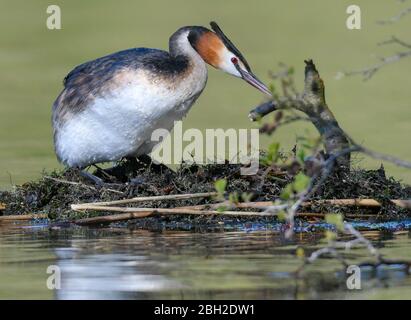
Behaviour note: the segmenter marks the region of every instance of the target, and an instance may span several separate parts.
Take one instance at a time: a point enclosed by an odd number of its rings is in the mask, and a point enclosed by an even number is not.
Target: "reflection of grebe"
[[[131,298],[136,299],[142,299],[150,293],[170,289],[175,289],[181,287],[178,283],[168,279],[162,275],[152,274],[152,267],[150,262],[146,261],[145,257],[122,254],[94,254],[77,257],[75,252],[71,250],[57,249],[56,253],[61,258],[58,263],[60,269],[61,279],[61,288],[55,291],[56,299],[127,299]]]

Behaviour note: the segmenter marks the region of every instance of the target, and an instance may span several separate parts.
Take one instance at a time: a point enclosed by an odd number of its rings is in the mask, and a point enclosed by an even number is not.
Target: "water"
[[[298,279],[295,272],[302,263],[295,253],[299,245],[308,252],[323,245],[323,230],[297,233],[292,241],[284,239],[282,232],[275,229],[249,228],[240,231],[201,233],[182,231],[169,231],[155,232],[118,227],[93,229],[94,228],[64,227],[52,228],[46,224],[29,225],[0,225],[0,298],[81,299],[232,299],[334,299],[411,298],[411,280],[404,265],[382,266],[377,269],[363,266],[361,276],[362,290],[347,290],[345,270],[335,259],[322,259],[307,267]],[[365,230],[364,235],[373,241],[387,258],[411,259],[409,248],[411,240],[406,221],[377,225],[379,230]],[[51,265],[58,266],[61,272],[61,290],[47,290],[47,268]],[[358,263],[371,260],[364,249],[358,248],[349,252],[346,256],[350,263]]]

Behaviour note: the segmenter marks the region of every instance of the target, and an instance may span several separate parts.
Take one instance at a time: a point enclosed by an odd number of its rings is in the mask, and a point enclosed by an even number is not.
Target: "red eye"
[[[231,61],[233,64],[237,64],[238,63],[238,59],[236,57],[232,57],[231,60]]]

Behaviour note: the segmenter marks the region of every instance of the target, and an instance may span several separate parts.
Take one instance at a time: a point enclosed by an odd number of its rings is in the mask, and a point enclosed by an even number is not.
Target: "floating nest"
[[[251,201],[269,201],[278,198],[283,188],[294,178],[286,172],[273,172],[266,174],[266,168],[261,166],[258,174],[251,176],[240,175],[240,165],[225,164],[215,165],[183,165],[175,171],[163,166],[138,166],[128,161],[123,161],[115,169],[104,171],[98,169],[93,173],[105,181],[105,185],[99,188],[83,178],[77,170],[67,170],[59,172],[44,173],[41,179],[17,186],[11,191],[0,192],[0,202],[6,206],[1,215],[15,215],[31,213],[44,213],[53,221],[64,221],[107,214],[103,212],[75,212],[70,209],[70,204],[103,201],[110,201],[141,196],[151,196],[208,192],[215,191],[215,181],[223,178],[227,180],[226,193],[247,193],[252,195]],[[383,167],[377,170],[352,169],[350,172],[331,175],[313,197],[314,200],[335,199],[355,199],[372,198],[381,203],[382,207],[363,208],[327,205],[327,204],[316,205],[314,201],[312,206],[303,210],[313,212],[335,212],[355,214],[372,214],[377,217],[390,219],[404,217],[409,212],[391,203],[390,199],[411,199],[411,187],[402,184],[391,177],[387,178]],[[131,222],[134,226],[148,228],[157,228],[200,225],[204,224],[218,226],[222,224],[249,221],[267,223],[275,221],[276,217],[233,217],[172,215],[156,216],[136,219]],[[139,203],[139,207],[158,208],[168,208],[215,203],[213,198],[193,198],[195,199],[148,202]]]

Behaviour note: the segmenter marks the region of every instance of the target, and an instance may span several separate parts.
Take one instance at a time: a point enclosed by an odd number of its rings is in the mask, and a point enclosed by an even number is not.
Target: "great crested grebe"
[[[82,169],[92,164],[119,160],[124,157],[136,157],[149,154],[157,142],[151,142],[151,135],[154,130],[160,128],[171,130],[175,121],[183,118],[204,89],[207,79],[207,63],[236,77],[241,78],[267,95],[272,95],[268,89],[252,72],[246,60],[215,22],[210,22],[212,30],[199,26],[182,27],[171,36],[169,42],[169,52],[156,49],[134,48],[114,53],[82,64],[74,68],[64,79],[64,88],[54,103],[53,108],[52,123],[54,131],[54,147],[59,161],[66,166]]]

